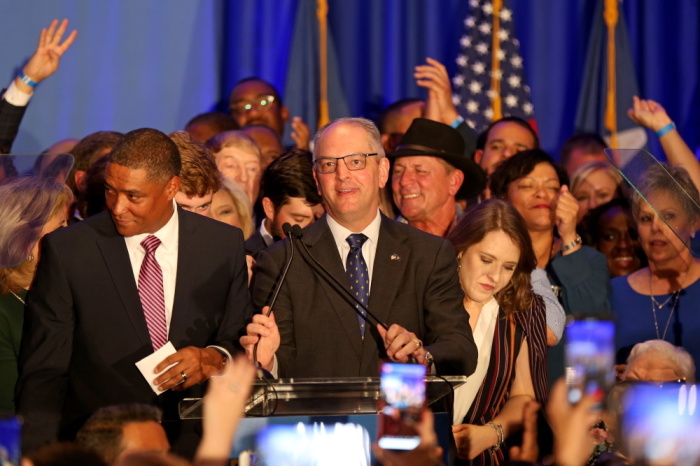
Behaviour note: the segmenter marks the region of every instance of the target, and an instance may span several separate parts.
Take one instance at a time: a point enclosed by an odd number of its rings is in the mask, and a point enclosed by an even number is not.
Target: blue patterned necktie
[[[362,246],[368,238],[363,234],[352,234],[346,239],[350,246],[350,251],[347,257],[346,266],[346,273],[349,281],[351,293],[353,292],[358,301],[362,303],[365,307],[368,305],[369,293],[369,275],[367,266],[362,254]],[[365,328],[365,320],[358,315],[361,336],[364,338]],[[356,307],[362,316],[366,316],[366,312],[356,303]]]

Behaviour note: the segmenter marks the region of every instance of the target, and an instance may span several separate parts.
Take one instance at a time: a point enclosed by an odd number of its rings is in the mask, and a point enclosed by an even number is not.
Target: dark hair
[[[78,208],[83,218],[87,218],[106,210],[105,189],[105,172],[107,164],[107,157],[98,160],[89,167],[85,179],[85,191],[83,195],[78,201]]]
[[[187,122],[185,129],[194,125],[204,125],[211,128],[217,134],[221,132],[239,129],[239,126],[235,119],[229,114],[224,113],[222,112],[212,111],[203,113],[197,115]]]
[[[154,406],[134,403],[130,404],[109,406],[101,408],[92,415],[79,430],[76,436],[76,442],[80,445],[98,452],[107,463],[111,464],[123,450],[122,440],[123,436],[123,429],[126,424],[137,422],[146,422],[150,421],[160,423],[162,418],[162,413],[160,409]]]
[[[423,99],[415,98],[406,98],[397,101],[393,103],[382,109],[379,115],[377,122],[377,126],[379,130],[382,134],[386,133],[386,128],[390,120],[395,112],[400,111],[403,107],[417,103],[424,102]]]
[[[540,149],[532,149],[517,153],[500,164],[491,176],[489,180],[489,186],[493,196],[504,199],[507,197],[508,189],[510,183],[531,173],[538,164],[543,163],[548,163],[553,167],[557,175],[560,185],[568,185],[569,181],[568,176],[563,168],[555,162],[547,153]]]
[[[476,142],[476,149],[484,150],[490,132],[495,125],[505,122],[512,122],[528,130],[532,136],[535,144],[535,148],[539,148],[540,144],[539,137],[537,133],[527,121],[519,117],[513,116],[507,116],[498,120],[491,122],[487,128],[481,133],[479,135]]]
[[[103,460],[95,451],[75,443],[63,442],[56,442],[44,446],[35,452],[26,455],[34,466],[72,466],[76,465],[87,466],[106,466],[108,463]]]
[[[537,265],[536,258],[525,222],[516,209],[508,202],[498,199],[490,199],[467,210],[462,218],[449,234],[447,238],[453,245],[457,254],[463,253],[471,246],[481,242],[488,233],[496,231],[504,231],[520,249],[520,259],[509,284],[495,295],[496,300],[507,315],[528,309],[532,306],[533,294],[530,279],[530,275]]]
[[[142,169],[146,170],[148,178],[152,180],[164,181],[179,175],[181,168],[180,154],[176,145],[167,135],[155,129],[143,128],[128,132],[114,147],[108,158],[108,163],[115,163],[131,169]]]
[[[180,178],[181,182],[180,191],[190,197],[194,196],[203,197],[209,193],[213,193],[219,190],[221,185],[219,173],[213,156],[209,150],[201,143],[196,140],[188,133],[184,131],[177,131],[169,135],[179,150],[181,161]]]
[[[620,208],[632,218],[631,205],[627,199],[623,197],[617,197],[592,209],[587,213],[586,224],[587,235],[589,239],[589,244],[593,246],[599,244],[601,239],[600,222],[603,216],[608,212],[616,208]],[[635,228],[635,236],[636,234],[636,226]]]
[[[238,86],[248,82],[255,81],[262,83],[270,88],[271,94],[275,97],[275,101],[278,103],[281,108],[283,105],[282,98],[279,93],[275,86],[269,82],[259,77],[251,76],[252,77],[247,77],[240,80],[235,84],[230,94],[231,96],[235,90]]]
[[[90,134],[81,139],[69,153],[73,156],[74,160],[73,166],[67,178],[66,182],[77,195],[77,189],[73,175],[77,170],[85,171],[102,156],[102,153],[107,149],[112,149],[123,136],[123,133],[112,131],[100,131]]]
[[[567,164],[574,149],[579,148],[589,152],[602,152],[602,150],[608,147],[602,137],[594,133],[579,133],[572,136],[565,141],[560,151],[560,163],[565,166]]]
[[[289,198],[304,198],[308,204],[315,205],[322,202],[313,176],[312,154],[308,151],[299,149],[293,149],[273,161],[264,172],[261,183],[263,196],[271,199],[276,211],[289,202]]]

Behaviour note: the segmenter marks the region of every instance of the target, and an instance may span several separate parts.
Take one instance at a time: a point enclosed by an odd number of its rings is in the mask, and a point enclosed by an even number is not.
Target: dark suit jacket
[[[434,357],[440,374],[471,374],[476,367],[477,353],[463,302],[464,295],[459,284],[454,250],[447,241],[382,216],[379,238],[376,252],[368,307],[380,320],[389,325],[396,323],[417,335]],[[382,340],[375,328],[370,326],[364,340],[360,336],[358,318],[352,307],[331,286],[319,279],[303,259],[303,249],[298,249],[274,308],[275,318],[280,330],[281,345],[277,353],[280,377],[319,377],[378,376],[380,358],[386,357]],[[312,254],[347,288],[347,278],[334,240],[325,216],[304,230],[303,240]],[[258,309],[265,305],[278,274],[286,259],[289,240],[283,240],[258,253],[253,289],[253,301]]]
[[[102,406],[136,402],[158,404],[164,409],[166,418],[175,414],[177,400],[189,396],[201,396],[201,385],[181,393],[169,391],[157,398],[134,363],[153,352],[124,238],[117,233],[108,211],[47,236],[43,239],[42,254],[34,284],[28,297],[24,331],[20,354],[20,379],[17,387],[18,411],[26,419],[25,447],[31,449],[57,437],[70,436],[86,417]],[[217,345],[235,352],[239,332],[252,312],[247,286],[247,272],[241,230],[179,209],[179,247],[175,295],[168,338],[178,350],[187,346],[203,347]]]
[[[245,246],[246,254],[251,256],[257,258],[258,253],[262,250],[268,247],[259,229],[245,241]]]
[[[5,154],[10,153],[12,145],[17,134],[21,122],[27,106],[16,106],[9,103],[1,96],[5,95],[3,90],[0,94],[0,154]]]

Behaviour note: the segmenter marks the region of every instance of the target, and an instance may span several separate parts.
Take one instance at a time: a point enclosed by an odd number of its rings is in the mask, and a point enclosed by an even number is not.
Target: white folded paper
[[[164,392],[158,389],[159,385],[153,383],[158,376],[169,369],[176,364],[173,364],[169,366],[158,374],[154,374],[155,367],[170,355],[175,353],[177,351],[169,340],[168,342],[152,354],[135,363],[135,364],[151,387],[156,394],[159,395]]]

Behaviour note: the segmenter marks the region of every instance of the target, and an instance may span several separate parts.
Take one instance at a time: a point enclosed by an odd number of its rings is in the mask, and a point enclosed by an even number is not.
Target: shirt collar
[[[333,236],[338,247],[349,247],[346,239],[350,234],[357,233],[361,233],[368,237],[368,240],[375,245],[378,243],[379,232],[381,223],[381,215],[379,210],[377,210],[377,214],[373,221],[362,231],[358,232],[354,232],[346,228],[333,219],[330,215],[326,214],[327,222]]]
[[[161,242],[161,247],[166,251],[176,251],[178,243],[178,232],[179,224],[178,207],[173,199],[173,205],[174,209],[171,217],[166,224],[157,231],[153,233],[145,233],[124,238],[128,246],[143,248],[139,245],[146,237],[152,234],[158,238]]]

